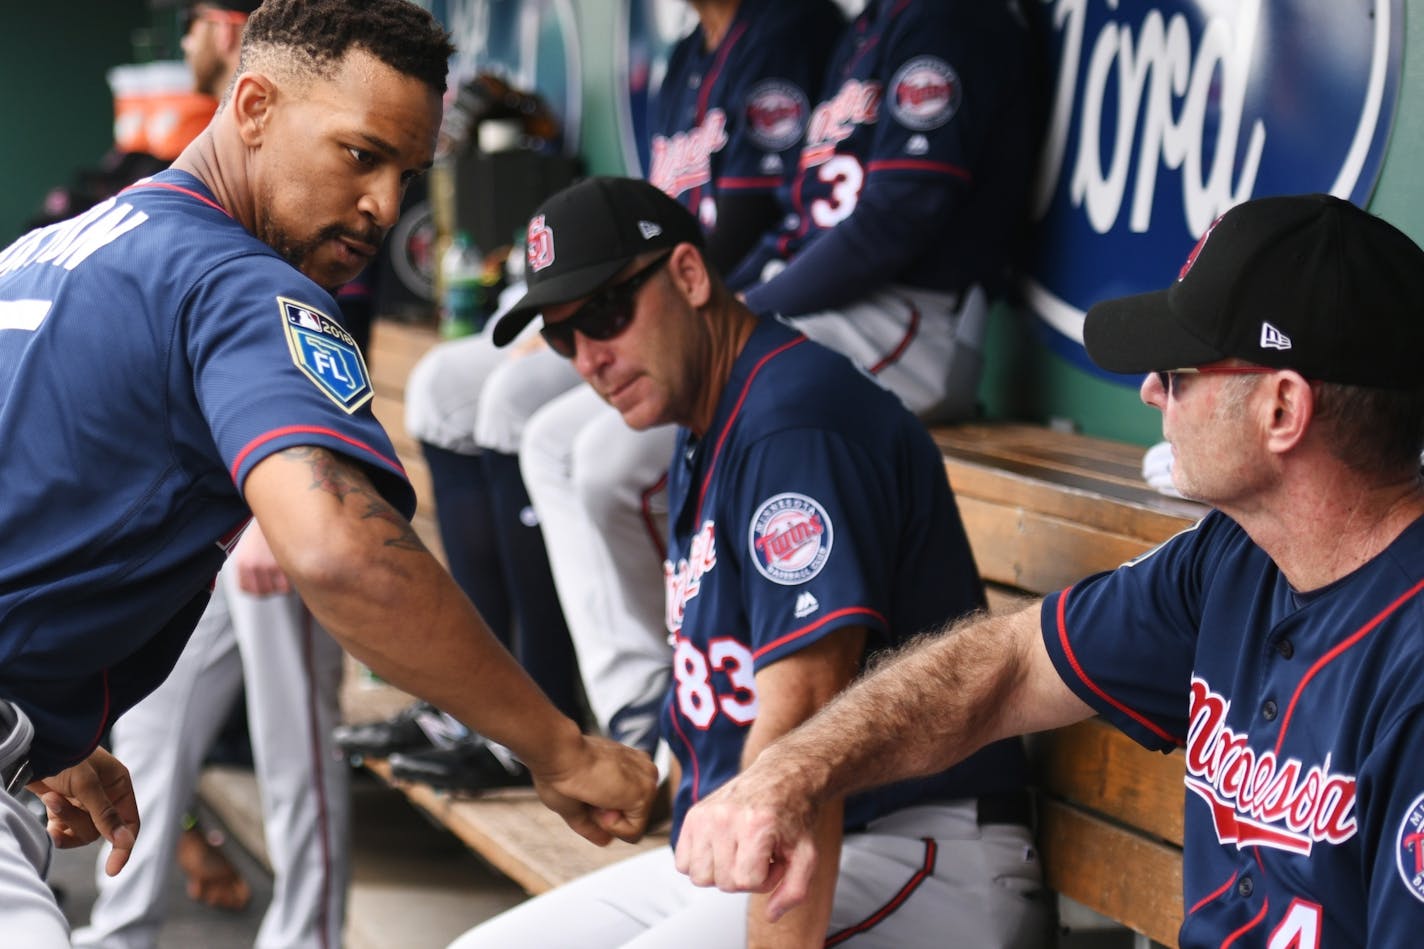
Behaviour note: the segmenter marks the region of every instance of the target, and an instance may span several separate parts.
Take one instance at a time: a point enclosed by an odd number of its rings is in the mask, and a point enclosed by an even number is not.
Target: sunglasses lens
[[[1173,378],[1173,373],[1166,371],[1157,371],[1156,375],[1162,387],[1163,391],[1169,395],[1172,394]]]
[[[571,359],[575,353],[572,327],[567,322],[551,325],[545,325],[540,331],[542,336],[551,349],[560,356]]]

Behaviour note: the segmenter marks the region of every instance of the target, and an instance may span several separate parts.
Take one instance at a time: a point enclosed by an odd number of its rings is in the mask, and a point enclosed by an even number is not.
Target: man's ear
[[[675,284],[694,308],[704,306],[710,301],[712,291],[710,275],[707,270],[707,265],[702,255],[694,245],[684,242],[676,246],[668,262],[668,270]]]
[[[1304,438],[1314,416],[1314,391],[1309,381],[1294,371],[1286,371],[1271,375],[1268,399],[1260,411],[1269,414],[1264,421],[1268,449],[1278,454],[1284,454],[1299,445]]]
[[[250,147],[258,147],[262,142],[266,123],[274,106],[278,92],[276,85],[267,77],[259,73],[245,72],[236,79],[227,108],[231,110],[244,144]]]

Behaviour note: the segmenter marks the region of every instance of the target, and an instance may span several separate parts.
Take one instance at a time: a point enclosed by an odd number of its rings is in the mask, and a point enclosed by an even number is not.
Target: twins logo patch
[[[911,129],[924,131],[940,127],[950,120],[960,106],[962,95],[962,84],[955,70],[943,60],[932,56],[921,56],[907,62],[896,72],[891,81],[888,102],[892,114],[899,123]]]
[[[763,502],[752,518],[748,538],[751,559],[760,573],[769,580],[782,585],[796,585],[810,580],[821,571],[831,552],[833,539],[832,525],[825,511],[814,499],[798,493],[782,493]]]
[[[316,386],[347,413],[352,413],[371,398],[373,393],[364,361],[353,337],[337,322],[312,306],[279,296],[278,303],[288,344],[295,364]]]
[[[802,90],[792,83],[777,79],[769,79],[755,85],[748,95],[746,109],[750,137],[761,148],[768,151],[782,151],[796,144],[801,139],[810,110],[810,104]]]
[[[1413,801],[1400,825],[1396,838],[1395,849],[1396,863],[1400,876],[1409,892],[1419,900],[1424,901],[1424,794]]]

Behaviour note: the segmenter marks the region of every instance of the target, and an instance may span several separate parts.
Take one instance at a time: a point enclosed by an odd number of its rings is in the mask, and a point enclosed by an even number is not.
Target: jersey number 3
[[[858,196],[864,182],[864,171],[858,159],[849,155],[836,155],[819,167],[817,176],[821,182],[830,186],[830,198],[816,198],[811,202],[810,209],[812,219],[817,226],[824,229],[832,228],[853,213],[858,202]]]
[[[734,639],[717,639],[709,644],[706,655],[688,640],[678,639],[673,662],[678,706],[682,716],[700,729],[706,730],[720,711],[737,724],[745,726],[755,720],[758,709],[753,660],[750,649]],[[713,688],[710,673],[714,671],[724,672],[732,688],[729,693],[719,694]]]

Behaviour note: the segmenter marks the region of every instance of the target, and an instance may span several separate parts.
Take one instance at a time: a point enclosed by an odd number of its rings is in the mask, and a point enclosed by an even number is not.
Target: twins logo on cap
[[[555,260],[554,236],[552,228],[546,225],[545,216],[541,214],[531,219],[528,227],[527,238],[527,259],[529,268],[533,271],[540,271],[551,265]]]
[[[888,104],[894,117],[904,126],[921,132],[940,127],[951,119],[961,103],[962,84],[955,70],[945,60],[932,56],[921,56],[906,62],[891,79]]]
[[[798,493],[783,493],[764,501],[753,516],[748,537],[751,558],[757,569],[767,579],[782,585],[796,585],[812,579],[821,571],[831,552],[833,537],[832,525],[823,507],[814,499]]]

